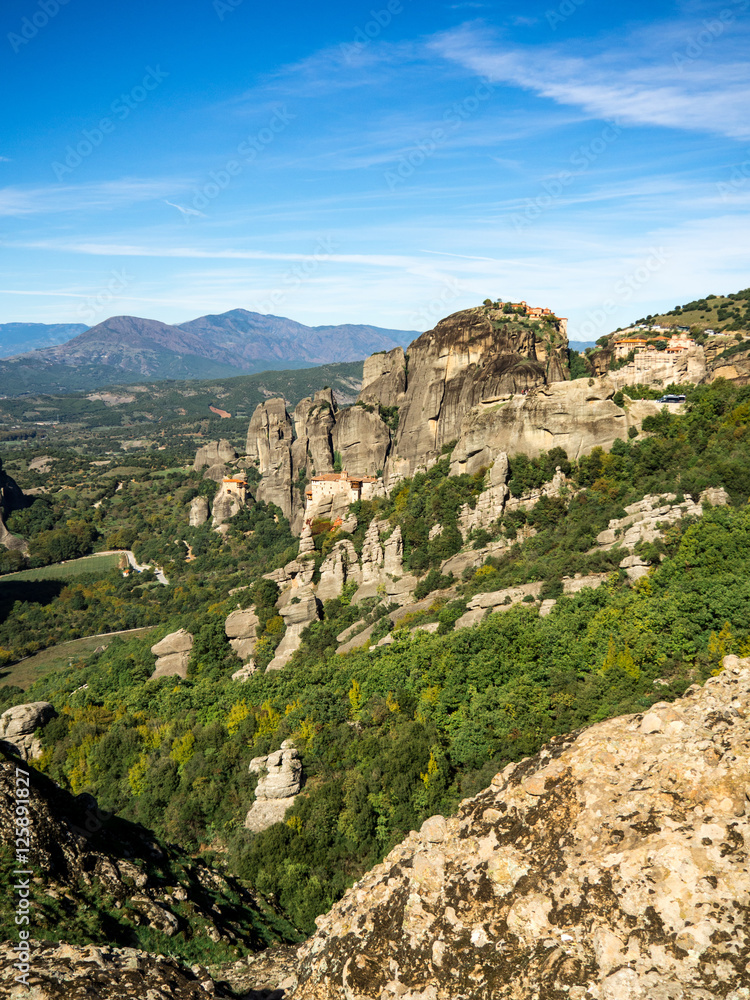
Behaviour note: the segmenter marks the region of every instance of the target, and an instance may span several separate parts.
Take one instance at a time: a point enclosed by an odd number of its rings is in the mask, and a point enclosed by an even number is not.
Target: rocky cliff
[[[82,937],[107,946],[137,941],[140,927],[153,948],[173,955],[201,953],[200,942],[208,938],[216,955],[234,957],[259,949],[284,937],[294,939],[295,931],[237,881],[214,870],[175,847],[160,844],[144,828],[101,811],[91,795],[74,796],[28,765],[23,765],[29,776],[28,816],[31,840],[30,861],[35,874],[30,883],[33,937],[72,943]],[[76,971],[71,980],[87,980],[88,992],[54,991],[54,975],[48,992],[41,991],[34,996],[146,996],[146,992],[97,992],[106,980],[105,968],[113,978],[159,966],[155,958],[119,966],[107,947],[107,964],[90,955],[88,959],[75,949],[48,954],[45,958],[63,970],[67,964]],[[16,846],[16,769],[19,762],[0,748],[0,860],[9,872]],[[25,987],[6,994],[2,988],[14,978],[8,945],[0,953],[0,996],[30,995]],[[44,981],[41,956],[33,955],[32,970]],[[199,986],[201,976],[187,971],[186,978]]]
[[[484,998],[602,1000],[743,1000],[750,994],[749,877],[750,809],[750,661],[727,656],[724,671],[701,687],[695,686],[676,704],[656,703],[647,714],[616,718],[554,742],[533,758],[508,766],[483,793],[463,802],[455,818],[431,818],[349,891],[328,915],[318,918],[318,932],[302,947],[298,983],[291,1000],[365,1000],[399,996],[403,1000],[479,1000]]]
[[[398,396],[395,389],[402,376],[394,366],[389,376],[392,394],[399,409],[399,424],[388,466],[389,478],[411,475],[417,467],[430,464],[440,455],[443,445],[456,440],[465,415],[477,406],[490,404],[502,396],[522,394],[539,386],[567,379],[567,339],[559,322],[532,322],[508,315],[495,308],[484,306],[452,314],[409,346],[405,392]],[[368,390],[363,380],[363,393]]]
[[[5,522],[10,513],[14,510],[22,508],[26,502],[23,492],[16,482],[3,470],[2,461],[0,458],[0,544],[9,550],[17,551],[24,554],[28,554],[28,543],[23,539],[10,533],[7,528]]]

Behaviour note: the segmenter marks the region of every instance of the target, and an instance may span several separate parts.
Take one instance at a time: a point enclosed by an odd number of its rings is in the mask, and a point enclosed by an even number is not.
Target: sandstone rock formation
[[[236,451],[229,441],[222,439],[219,441],[212,441],[201,447],[197,451],[193,467],[196,472],[207,467],[217,466],[224,466],[235,461],[238,456]]]
[[[341,456],[342,467],[358,475],[375,477],[383,471],[391,440],[390,431],[381,418],[377,410],[369,410],[362,406],[356,405],[338,412],[333,438],[334,448]]]
[[[639,429],[645,416],[658,413],[661,408],[657,401],[631,401],[623,408],[614,404],[615,385],[607,378],[595,379],[580,379],[541,386],[525,395],[517,395],[505,402],[478,407],[466,414],[461,422],[455,454],[457,472],[467,471],[471,457],[482,444],[483,464],[487,464],[484,456],[505,452],[510,455],[522,453],[534,458],[555,447],[561,447],[573,461],[598,446],[608,451],[616,439],[626,440],[631,427]]]
[[[293,477],[292,450],[294,433],[291,419],[287,413],[284,400],[280,398],[274,398],[257,406],[249,425],[246,447],[247,457],[256,464],[262,477],[256,493],[257,500],[277,505],[287,518],[292,518],[302,504],[298,493],[295,489],[296,482]]]
[[[225,624],[225,632],[233,649],[240,660],[245,664],[252,659],[257,639],[257,628],[260,622],[253,605],[248,609],[234,611],[227,618]]]
[[[159,997],[192,1000],[207,996],[226,997],[233,995],[214,984],[203,965],[191,968],[163,956],[179,939],[184,943],[198,934],[231,949],[241,941],[242,949],[258,950],[279,937],[278,917],[269,915],[240,882],[196,860],[173,844],[164,850],[141,826],[102,811],[90,795],[73,796],[28,764],[29,792],[26,802],[32,839],[32,867],[37,873],[31,881],[32,934],[30,988],[16,981],[18,953],[11,948],[18,940],[16,927],[7,929],[12,940],[0,946],[0,996],[15,1000],[32,997],[42,1000],[74,1000],[85,997],[143,1000]],[[0,844],[16,850],[16,761],[0,753]],[[104,896],[117,918],[100,928],[99,947],[51,943],[65,936],[77,912],[95,912]],[[118,949],[111,946],[136,937],[139,925],[149,930],[160,956],[129,948]],[[93,920],[87,933],[98,933]]]
[[[291,740],[283,741],[280,749],[266,756],[255,758],[250,762],[249,769],[251,773],[257,773],[261,775],[255,791],[255,800],[245,819],[245,827],[254,832],[259,832],[282,820],[287,810],[293,803],[302,786],[302,763],[295,745]]]
[[[387,468],[388,481],[410,475],[418,468],[427,467],[439,457],[443,445],[459,438],[465,416],[477,406],[493,406],[499,397],[524,392],[566,378],[566,359],[567,339],[558,327],[547,332],[547,343],[543,343],[542,328],[514,322],[497,310],[481,307],[460,312],[440,321],[435,329],[424,334],[410,345],[406,392],[400,405],[398,430]]]
[[[232,488],[232,483],[222,483],[214,498],[212,512],[212,526],[215,530],[225,524],[241,510],[243,506],[243,501]]]
[[[456,818],[432,817],[354,886],[329,914],[317,919],[318,931],[302,948],[299,981],[289,1000],[378,1000],[393,996],[408,1000],[455,1000],[570,998],[574,1000],[742,1000],[750,994],[750,946],[745,915],[750,897],[750,811],[746,780],[750,765],[750,661],[727,656],[723,673],[692,689],[676,704],[656,703],[648,712],[603,722],[575,735],[556,739],[533,758],[507,766],[484,792],[462,803]]]
[[[348,582],[361,583],[361,571],[356,551],[351,541],[346,539],[336,543],[328,556],[320,566],[320,580],[317,586],[316,593],[319,600],[325,601],[338,597]]]
[[[678,504],[676,494],[649,495],[625,508],[626,517],[610,520],[608,527],[597,536],[597,543],[600,548],[606,550],[619,546],[632,550],[638,543],[651,542],[662,536],[663,530],[686,516],[700,517],[703,512],[703,503],[708,503],[714,506],[726,506],[729,501],[728,493],[721,488],[713,488],[701,494],[697,503],[688,496]]]
[[[183,628],[169,635],[151,647],[151,653],[157,657],[154,673],[150,679],[156,679],[168,676],[178,676],[184,679],[187,677],[187,670],[193,643],[193,636]]]
[[[365,535],[361,556],[361,567],[360,584],[351,601],[356,604],[369,597],[381,596],[396,603],[403,604],[408,603],[418,582],[416,577],[411,574],[405,574],[403,567],[403,542],[400,527],[391,530],[390,522],[374,519],[370,524]]]
[[[42,728],[57,714],[52,704],[48,702],[34,702],[10,707],[0,717],[0,743],[6,744],[6,749],[27,760],[37,757],[42,753],[41,743],[36,733]]]
[[[406,371],[406,360],[403,348],[398,347],[390,351],[374,354],[364,361],[362,385],[358,399],[363,403],[376,406],[381,405],[386,407],[399,406],[403,399],[407,384]]]
[[[22,491],[18,485],[3,469],[1,458],[0,461],[0,544],[9,550],[19,552],[27,556],[29,550],[27,540],[8,532],[5,522],[12,511],[23,508],[26,504],[26,500]]]
[[[208,520],[209,514],[209,507],[208,500],[204,497],[199,496],[192,499],[190,504],[189,517],[189,524],[194,527],[202,525]]]
[[[336,423],[336,406],[331,389],[323,389],[315,393],[314,397],[301,400],[295,409],[293,415],[296,438],[292,448],[293,466],[296,471],[305,470],[309,475],[333,472],[334,460],[333,434]]]
[[[300,647],[302,642],[302,633],[308,625],[319,619],[321,615],[320,604],[311,587],[307,585],[293,589],[290,595],[290,599],[279,608],[279,613],[284,620],[286,630],[272,660],[266,669],[270,671],[282,669]]]

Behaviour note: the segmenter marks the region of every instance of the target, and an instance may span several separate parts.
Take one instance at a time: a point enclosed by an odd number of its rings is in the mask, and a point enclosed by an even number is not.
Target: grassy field
[[[73,579],[82,575],[93,573],[103,575],[119,566],[122,555],[118,553],[101,553],[66,562],[4,575],[0,579],[0,586],[8,581],[61,580]]]
[[[25,690],[34,682],[52,671],[66,667],[77,659],[91,654],[98,646],[106,646],[114,635],[119,635],[125,642],[138,638],[151,632],[154,626],[120,633],[92,636],[74,640],[49,648],[16,663],[0,669],[0,687],[14,685]]]

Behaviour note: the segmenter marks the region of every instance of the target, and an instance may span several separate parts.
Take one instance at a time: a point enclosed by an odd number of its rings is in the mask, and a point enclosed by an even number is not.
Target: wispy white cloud
[[[207,216],[202,212],[193,208],[183,206],[172,202],[166,199],[164,199],[165,204],[176,209],[185,217],[200,217],[204,218]]]
[[[130,204],[158,199],[188,186],[184,179],[170,178],[156,179],[125,178],[106,182],[67,186],[63,185],[51,185],[33,188],[21,186],[0,187],[0,216],[18,217],[90,210],[108,210],[125,207]]]
[[[469,26],[437,36],[428,43],[438,55],[494,82],[517,86],[562,105],[577,107],[593,117],[619,120],[627,123],[712,132],[739,139],[750,137],[750,117],[747,110],[750,99],[750,63],[738,57],[748,37],[746,26],[737,24],[712,46],[691,50],[692,25],[671,25],[668,34],[659,44],[646,47],[627,38],[591,55],[573,57],[554,47],[521,48],[488,43],[486,35]],[[659,35],[659,27],[651,25],[649,39]],[[683,53],[699,52],[694,58]]]

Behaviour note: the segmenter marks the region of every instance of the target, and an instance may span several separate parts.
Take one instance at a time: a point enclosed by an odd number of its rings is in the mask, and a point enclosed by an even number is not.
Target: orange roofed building
[[[222,481],[223,490],[225,495],[238,498],[243,505],[246,501],[248,484],[245,478],[224,477]]]
[[[314,476],[306,491],[306,497],[308,505],[317,505],[320,501],[344,495],[349,503],[354,503],[361,499],[370,499],[374,494],[375,487],[378,481],[376,477],[358,476],[350,476],[346,470],[339,473],[331,473]]]

